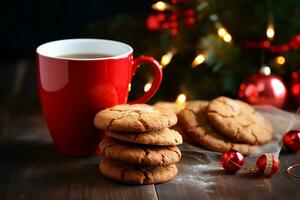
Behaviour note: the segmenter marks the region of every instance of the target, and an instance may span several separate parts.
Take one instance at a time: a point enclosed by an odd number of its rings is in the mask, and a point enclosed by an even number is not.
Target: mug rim
[[[125,43],[113,40],[106,39],[86,38],[76,38],[72,39],[68,39],[56,40],[44,43],[40,45],[36,48],[36,53],[39,55],[50,58],[63,60],[67,60],[86,61],[91,61],[95,60],[95,61],[99,60],[116,59],[125,58],[129,56],[133,52],[133,48],[129,45]],[[114,45],[118,45],[124,47],[128,49],[128,51],[117,55],[110,56],[99,58],[74,58],[60,57],[56,55],[50,55],[45,52],[47,51],[46,49],[51,47],[48,46],[55,45],[56,45],[64,42],[94,42],[94,43],[98,42],[102,42],[109,43]]]

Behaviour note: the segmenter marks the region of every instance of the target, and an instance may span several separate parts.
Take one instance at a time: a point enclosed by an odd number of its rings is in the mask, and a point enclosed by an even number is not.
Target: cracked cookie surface
[[[99,168],[102,174],[107,177],[112,179],[126,183],[142,185],[149,184],[153,184],[166,182],[171,180],[178,174],[178,170],[175,164],[163,166],[157,166],[145,167],[128,165],[122,162],[110,160],[105,158],[100,161]]]
[[[182,144],[183,140],[182,141],[182,136],[176,131],[168,128],[164,128],[156,131],[144,132],[124,132],[106,131],[106,134],[110,136],[111,137],[124,141],[141,144],[152,145],[177,145]]]
[[[172,126],[177,123],[177,119],[176,114],[170,111],[152,107],[152,106],[145,104],[137,104],[131,105],[125,104],[123,105],[117,105],[110,108],[105,109],[97,113],[94,120],[94,125],[98,128],[106,130],[128,132],[145,132],[157,130],[168,127]]]
[[[210,122],[213,125],[224,135],[230,138],[240,142],[251,144],[262,144],[266,143],[272,139],[273,132],[270,122],[252,107],[246,103],[238,100],[234,100],[226,97],[218,97],[210,102],[207,108],[207,115]]]
[[[135,165],[168,165],[176,163],[180,160],[181,156],[180,150],[175,146],[148,146],[135,144],[123,142],[109,137],[107,137],[101,141],[99,146],[102,154],[105,157],[114,160],[116,160]]]
[[[179,123],[182,128],[184,133],[193,139],[194,143],[202,146],[205,148],[210,150],[224,153],[232,149],[236,150],[245,155],[251,153],[257,147],[248,144],[236,143],[231,141],[226,137],[220,134],[208,121],[206,114],[206,109],[209,102],[201,101],[195,101],[187,104],[184,110],[181,111],[178,116]]]

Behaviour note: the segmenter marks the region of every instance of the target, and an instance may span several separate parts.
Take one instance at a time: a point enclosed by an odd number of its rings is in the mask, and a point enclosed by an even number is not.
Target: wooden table
[[[183,170],[177,179],[167,183],[157,185],[137,186],[126,185],[106,179],[99,173],[98,168],[99,157],[89,158],[71,158],[62,156],[57,153],[50,138],[39,106],[35,78],[35,67],[32,62],[20,61],[16,63],[0,63],[0,143],[0,199],[108,199],[244,199],[300,199],[300,180],[289,176],[285,172],[286,167],[295,163],[300,163],[300,153],[294,154],[282,153],[280,157],[281,163],[281,171],[272,178],[264,179],[255,175],[247,175],[240,173],[233,175],[229,175],[219,168],[200,168],[195,172],[198,181],[194,180],[189,171]],[[192,160],[185,155],[179,165],[180,170],[183,165],[203,166],[208,164],[205,155],[198,155],[199,159]],[[180,180],[185,177],[185,182]],[[185,184],[187,179],[189,183]]]

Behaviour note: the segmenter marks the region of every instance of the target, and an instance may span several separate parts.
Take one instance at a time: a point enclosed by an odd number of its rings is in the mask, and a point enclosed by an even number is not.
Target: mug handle
[[[146,63],[150,64],[154,70],[154,79],[151,85],[151,88],[140,97],[135,100],[128,102],[128,104],[132,104],[145,103],[153,97],[153,96],[158,90],[162,80],[163,75],[162,70],[160,66],[159,62],[152,57],[142,55],[142,56],[139,57],[133,60],[133,75],[135,75],[136,70],[142,65],[140,64]]]

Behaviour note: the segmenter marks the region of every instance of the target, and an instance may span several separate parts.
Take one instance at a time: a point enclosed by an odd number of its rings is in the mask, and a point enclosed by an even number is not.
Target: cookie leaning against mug
[[[163,166],[159,166],[143,167],[128,165],[122,162],[110,160],[105,158],[100,161],[99,168],[102,174],[107,177],[111,178],[115,180],[127,183],[142,185],[149,184],[153,184],[165,182],[172,180],[178,173],[178,170],[175,164]]]
[[[210,123],[224,135],[236,141],[251,144],[262,144],[266,143],[272,139],[273,132],[272,127],[269,121],[265,118],[251,106],[248,104],[238,100],[234,100],[226,97],[218,97],[210,102],[207,108],[207,115]]]
[[[236,150],[245,155],[251,153],[257,147],[247,144],[243,144],[230,141],[230,140],[222,135],[208,122],[206,114],[206,109],[209,102],[201,101],[195,101],[191,103],[187,103],[185,109],[180,112],[178,116],[179,123],[180,123],[185,134],[190,136],[196,144],[203,146],[205,148],[213,151],[222,152],[222,153],[232,149]]]
[[[122,105],[117,105],[110,108],[105,109],[97,113],[94,120],[94,123],[97,128],[106,130],[126,132],[144,132],[158,130],[168,127],[172,126],[177,123],[177,118],[175,113],[170,111],[159,109],[146,104],[137,104],[131,105],[126,104]]]

